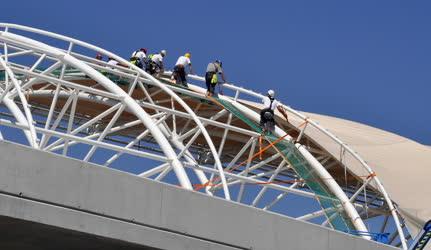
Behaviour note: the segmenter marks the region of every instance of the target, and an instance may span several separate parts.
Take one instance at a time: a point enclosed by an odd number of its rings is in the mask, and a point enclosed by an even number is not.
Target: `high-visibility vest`
[[[211,84],[217,84],[218,82],[218,78],[217,73],[214,73],[211,80]]]

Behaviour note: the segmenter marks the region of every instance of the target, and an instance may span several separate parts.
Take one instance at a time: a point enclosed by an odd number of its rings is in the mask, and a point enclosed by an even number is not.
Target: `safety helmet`
[[[188,58],[192,57],[191,56],[191,55],[188,51],[187,54],[186,52],[184,56]]]
[[[269,91],[268,89],[268,95],[269,97],[274,98],[275,94],[274,90],[270,89]]]
[[[222,63],[221,60],[215,60],[215,64],[216,63],[221,67],[222,67]]]
[[[146,54],[147,53],[147,49],[145,48],[140,48],[140,51],[144,52]]]
[[[166,57],[166,52],[167,54],[166,50],[161,50],[160,54],[164,57],[165,55]]]

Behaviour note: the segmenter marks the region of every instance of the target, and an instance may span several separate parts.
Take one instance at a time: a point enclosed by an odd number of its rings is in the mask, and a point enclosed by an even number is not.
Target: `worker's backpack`
[[[129,62],[139,67],[140,68],[142,68],[142,64],[141,60],[137,57],[136,58],[136,54],[140,51],[137,51],[139,50],[135,51],[132,55],[129,60],[131,61]]]
[[[130,62],[138,60],[139,58],[136,56],[139,51],[140,50],[136,50],[136,52],[135,50],[130,58]]]
[[[148,73],[151,69],[152,61],[149,57],[150,56],[148,56],[144,58],[143,61],[143,67]]]

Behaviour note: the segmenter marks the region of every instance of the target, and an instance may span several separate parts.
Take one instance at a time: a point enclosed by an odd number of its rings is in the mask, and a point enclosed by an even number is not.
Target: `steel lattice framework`
[[[0,139],[17,142],[44,151],[55,153],[104,166],[122,169],[146,178],[178,185],[185,189],[193,190],[262,209],[284,214],[352,233],[359,233],[362,237],[370,239],[369,231],[391,232],[388,243],[407,249],[407,242],[411,237],[393,202],[370,166],[346,144],[312,120],[284,104],[292,120],[288,123],[278,118],[278,126],[273,134],[262,136],[256,124],[259,119],[259,109],[256,103],[264,97],[260,94],[231,84],[224,84],[225,94],[215,98],[206,97],[203,89],[191,83],[205,81],[202,77],[189,75],[189,88],[182,88],[169,83],[169,72],[156,78],[109,51],[75,39],[33,28],[12,24],[0,24],[0,74]],[[116,59],[121,65],[115,66],[93,58],[96,53]],[[326,138],[324,143],[315,138]],[[299,204],[310,204],[299,209]]]

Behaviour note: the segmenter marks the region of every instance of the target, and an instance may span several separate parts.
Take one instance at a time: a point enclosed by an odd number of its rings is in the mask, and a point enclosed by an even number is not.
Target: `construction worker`
[[[222,75],[221,76],[223,83],[226,82],[224,73],[223,72],[222,67],[222,63],[220,60],[216,60],[216,61],[209,63],[206,70],[205,79],[206,84],[207,88],[207,96],[211,96],[214,95],[215,89],[216,84],[217,86],[218,80],[218,75]],[[221,85],[219,85],[219,91],[221,94]]]
[[[264,106],[260,113],[260,125],[263,129],[263,132],[268,131],[269,131],[273,132],[275,128],[275,121],[274,116],[275,116],[274,112],[277,107],[278,110],[285,118],[288,122],[288,117],[286,112],[285,110],[274,97],[275,97],[275,93],[274,90],[268,90],[267,95],[267,96],[262,99]]]
[[[156,74],[158,75],[163,73],[164,71],[164,67],[163,60],[166,55],[166,50],[161,50],[160,53],[159,53],[149,56],[150,57],[150,61],[149,66],[147,72],[148,72],[153,75]]]
[[[133,52],[130,58],[130,62],[135,65],[142,69],[144,69],[146,57],[147,51],[148,50],[144,48],[140,48],[140,49]]]
[[[101,53],[97,53],[95,57],[95,59],[103,61],[103,55]]]
[[[192,65],[190,60],[191,56],[191,54],[189,53],[185,53],[185,55],[179,57],[175,65],[172,77],[172,79],[175,79],[176,83],[176,84],[180,84],[186,87],[187,87],[187,84],[185,67],[188,66],[190,74],[193,74]]]

